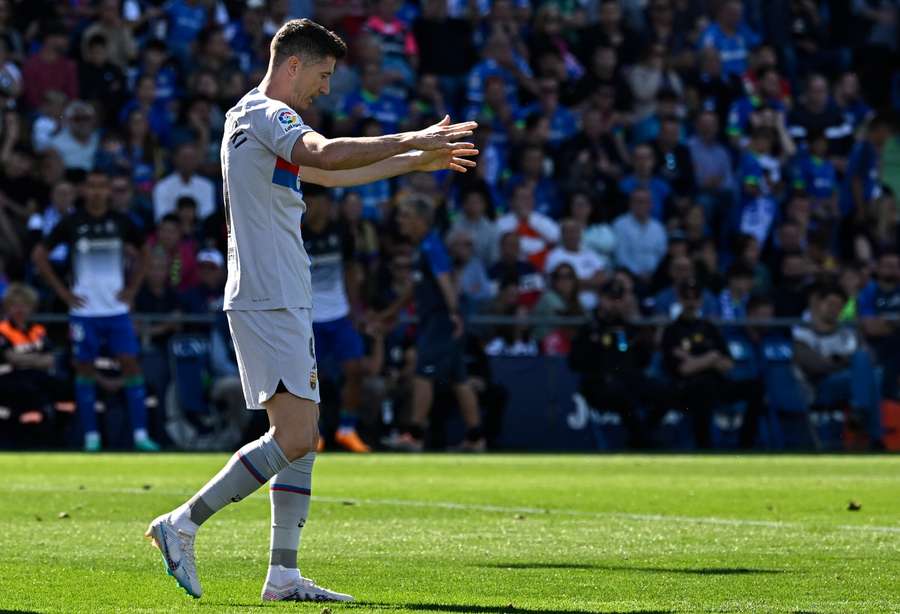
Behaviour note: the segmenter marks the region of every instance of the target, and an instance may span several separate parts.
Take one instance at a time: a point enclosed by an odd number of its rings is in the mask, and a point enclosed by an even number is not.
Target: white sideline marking
[[[878,533],[900,534],[900,526],[858,525],[818,525],[793,521],[776,521],[712,517],[616,512],[597,512],[552,508],[540,508],[521,506],[505,506],[439,501],[428,501],[386,498],[382,499],[318,496],[312,496],[313,501],[330,504],[377,505],[513,514],[529,514],[537,516],[563,516],[602,519],[616,519],[646,522],[659,522],[681,524],[698,524],[741,527],[759,527],[763,528],[838,531],[852,531]],[[73,490],[69,491],[56,487],[33,485],[14,485],[7,490],[14,491],[51,492],[59,494],[66,492],[81,492],[86,495],[101,493],[106,494],[158,495],[187,497],[194,493],[186,490],[174,490],[130,488]]]

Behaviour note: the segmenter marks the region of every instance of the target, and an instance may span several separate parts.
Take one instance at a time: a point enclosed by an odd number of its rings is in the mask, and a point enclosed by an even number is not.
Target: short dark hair
[[[298,56],[305,61],[314,60],[320,60],[327,57],[341,59],[346,55],[347,49],[346,43],[336,34],[319,24],[306,18],[287,21],[276,33],[271,41],[271,51],[273,66],[279,66],[283,61],[292,56]]]
[[[174,212],[166,214],[160,219],[159,224],[160,226],[165,223],[170,223],[180,227],[180,221],[178,217]]]
[[[848,300],[848,296],[845,290],[839,285],[829,280],[822,280],[814,286],[811,296],[818,300],[824,299],[830,296],[838,296],[841,300],[845,302]]]

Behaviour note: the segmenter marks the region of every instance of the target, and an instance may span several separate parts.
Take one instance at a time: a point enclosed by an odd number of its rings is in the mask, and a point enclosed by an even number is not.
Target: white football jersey
[[[293,308],[311,308],[310,260],[304,248],[300,227],[302,215],[306,209],[299,180],[299,167],[290,162],[292,149],[297,139],[312,129],[304,123],[298,114],[284,103],[270,98],[254,88],[227,112],[221,152],[226,220],[228,232],[227,276],[224,310],[263,310]]]

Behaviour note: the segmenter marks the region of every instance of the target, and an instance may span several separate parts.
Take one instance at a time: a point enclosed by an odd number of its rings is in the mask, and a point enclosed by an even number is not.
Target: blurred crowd
[[[6,320],[0,326],[0,406],[22,390],[8,380],[21,370],[55,373],[63,361],[16,356],[49,353],[49,338],[27,336],[29,313],[67,311],[31,265],[31,248],[51,236],[58,223],[83,205],[90,176],[94,197],[128,218],[152,252],[147,277],[132,304],[136,314],[216,314],[221,307],[226,247],[219,150],[225,111],[260,80],[266,69],[270,37],[287,18],[309,17],[337,31],[349,42],[349,59],[339,62],[329,90],[302,119],[328,137],[376,135],[421,128],[444,117],[478,120],[479,165],[476,172],[417,174],[348,189],[314,191],[353,237],[355,317],[370,346],[377,344],[381,399],[408,377],[415,327],[364,325],[411,283],[411,247],[397,229],[397,203],[426,198],[449,250],[465,314],[510,315],[510,324],[471,330],[471,370],[490,407],[504,396],[492,388],[484,356],[565,356],[582,378],[582,392],[592,405],[616,408],[634,424],[634,407],[655,407],[677,398],[706,416],[709,385],[720,386],[723,397],[744,400],[750,417],[764,413],[763,368],[739,378],[733,340],[737,334],[751,347],[766,348],[763,337],[784,336],[807,409],[845,404],[876,446],[881,436],[877,405],[884,396],[897,398],[900,297],[900,145],[893,120],[900,107],[900,3],[896,0],[459,0],[0,0],[0,288]],[[227,330],[219,317],[211,335],[212,381],[230,377],[216,393],[219,403],[241,405]],[[198,328],[158,322],[140,328],[146,356],[166,366],[172,337]],[[750,316],[803,319],[793,330],[727,326]],[[624,323],[639,316],[659,316],[673,322],[661,332]],[[66,244],[49,252],[50,263],[64,275],[69,259]],[[588,317],[584,327],[552,324],[555,316]],[[655,412],[650,410],[633,429],[636,444]],[[34,386],[53,399],[50,385],[40,378]],[[171,374],[155,384],[160,399]]]

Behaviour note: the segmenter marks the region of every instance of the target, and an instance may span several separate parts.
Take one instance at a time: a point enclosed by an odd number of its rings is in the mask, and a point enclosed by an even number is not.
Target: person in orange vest
[[[56,358],[51,348],[45,328],[41,325],[29,321],[38,302],[37,292],[25,284],[13,283],[7,289],[3,299],[3,311],[5,318],[0,323],[0,406],[6,407],[17,424],[38,424],[44,421],[52,403],[72,400],[73,394],[67,381],[55,375]]]

